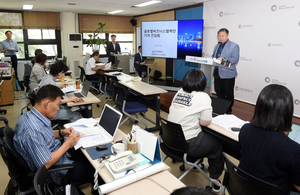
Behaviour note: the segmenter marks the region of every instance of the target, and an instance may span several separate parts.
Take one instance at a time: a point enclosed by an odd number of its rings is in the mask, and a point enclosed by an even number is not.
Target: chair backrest
[[[116,80],[116,77],[115,76],[111,76],[105,75],[107,83],[106,88],[106,92],[113,92],[114,90],[112,81],[113,81],[115,77]]]
[[[31,93],[27,94],[27,98],[28,98],[32,106],[36,105],[35,104],[35,100],[36,96],[35,92],[29,92]]]
[[[13,183],[15,190],[25,191],[31,187],[34,174],[29,168],[28,165],[23,158],[15,149],[13,144],[13,140],[14,132],[9,126],[3,128],[3,135],[4,135],[0,142],[0,149],[1,155],[4,161],[8,168],[9,172],[9,174]]]
[[[86,76],[84,68],[80,66],[77,67],[80,69],[81,73],[80,72],[80,77],[79,77],[82,82],[83,83],[84,83]]]
[[[224,99],[211,96],[212,103],[213,113],[218,114],[225,114],[228,110],[229,107],[231,103],[231,101]]]
[[[113,84],[114,90],[116,93],[115,102],[118,107],[122,107],[125,99],[126,100],[127,100],[126,93],[124,88],[118,84],[119,83],[114,81],[112,82]]]
[[[232,163],[224,153],[223,154],[223,155],[225,159],[227,170],[227,172],[225,173],[223,185],[227,188],[228,193],[231,195],[278,195],[280,194],[279,189],[278,187],[274,185],[257,178],[245,172]]]
[[[177,124],[161,118],[161,122],[162,128],[160,132],[160,136],[164,144],[172,150],[180,154],[187,153],[189,145],[185,138],[182,128],[180,124]]]

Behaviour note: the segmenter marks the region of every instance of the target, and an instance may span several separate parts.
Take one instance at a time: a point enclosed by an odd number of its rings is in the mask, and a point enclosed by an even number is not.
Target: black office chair
[[[105,79],[103,80],[106,80],[106,84],[104,89],[105,93],[108,97],[107,97],[105,102],[104,102],[103,106],[109,101],[107,100],[113,99],[111,100],[115,101],[116,94],[116,90],[114,89],[113,84],[114,81],[118,82],[116,77],[114,76],[104,75]]]
[[[213,117],[224,114],[226,114],[230,106],[231,102],[231,101],[224,99],[211,96],[210,97],[212,101]]]
[[[66,177],[69,175],[63,176],[65,175],[59,175],[62,177],[57,178],[55,182],[53,180],[50,174],[49,175],[49,170],[43,165],[38,169],[36,173],[33,181],[35,190],[36,191],[38,195],[56,195],[65,194],[65,186],[70,183],[69,179]],[[72,184],[71,185],[71,192],[69,192],[73,195],[84,195],[84,194],[79,188]],[[69,170],[74,168],[73,167],[75,166],[71,165]]]
[[[117,91],[115,102],[117,106],[122,113],[128,117],[126,118],[120,123],[119,128],[130,118],[134,119],[135,123],[139,122],[145,125],[145,129],[147,129],[147,124],[143,121],[139,119],[137,113],[144,113],[148,111],[147,107],[137,101],[126,101],[128,100],[129,92],[124,89],[123,86],[119,85],[117,81],[113,82],[113,84],[114,89]],[[147,117],[145,116],[143,117],[147,119]]]
[[[0,135],[3,135],[0,139],[0,152],[4,162],[7,166],[9,172],[10,180],[7,186],[5,194],[15,194],[15,192],[18,194],[31,194],[35,192],[33,184],[33,180],[35,175],[35,171],[31,171],[28,165],[20,154],[15,150],[13,142],[13,137],[15,132],[9,127],[7,126],[0,130]],[[56,165],[51,167],[48,171],[55,171],[67,169],[74,169],[74,165],[70,164],[64,165]]]
[[[30,91],[29,90],[29,81],[30,75],[25,75],[27,76],[23,76],[24,85],[26,88],[26,92]],[[28,107],[32,104],[29,102],[26,106],[21,109],[21,116],[23,113],[24,109],[27,109],[27,111],[30,111],[30,107]],[[26,96],[28,99],[28,95],[29,95],[27,92]]]
[[[185,164],[190,165],[190,167],[177,179],[181,180],[194,168],[198,169],[207,179],[209,182],[210,189],[212,185],[212,181],[210,177],[206,174],[205,175],[204,171],[197,165],[203,161],[203,157],[201,158],[197,158],[189,157],[188,155],[189,143],[185,138],[181,125],[169,121],[162,118],[161,117],[161,122],[162,128],[159,134],[160,136],[160,145],[161,149],[166,155],[166,157],[162,160],[164,161],[169,157],[174,161],[183,162],[183,165],[180,166],[180,170],[184,171],[185,169]]]
[[[225,154],[224,152],[223,155],[225,159],[227,170],[225,170],[225,173],[223,181],[222,195],[225,195],[225,190],[226,188],[229,194],[230,195],[278,195],[280,194],[279,189],[278,187],[274,185],[257,178],[245,172],[232,163]]]

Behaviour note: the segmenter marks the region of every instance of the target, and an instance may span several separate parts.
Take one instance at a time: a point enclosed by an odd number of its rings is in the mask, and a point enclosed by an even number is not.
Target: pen
[[[84,136],[86,134],[81,134],[78,136]],[[70,135],[68,136],[70,137],[75,136],[72,134]]]
[[[125,174],[126,175],[133,169],[130,169],[126,171]]]

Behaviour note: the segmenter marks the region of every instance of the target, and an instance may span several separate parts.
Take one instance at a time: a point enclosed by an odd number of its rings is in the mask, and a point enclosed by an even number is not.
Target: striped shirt
[[[51,127],[51,121],[34,108],[32,108],[31,111],[27,112],[21,116],[16,125],[14,139],[13,138],[15,148],[17,152],[21,155],[28,164],[29,168],[33,171],[37,169],[51,159],[52,153],[59,149],[61,145],[60,141],[55,139],[53,131]],[[58,161],[55,165],[66,164],[70,164],[74,163],[64,154]],[[59,172],[66,174],[68,170],[64,170],[60,171],[51,172],[52,179],[54,179],[56,174]]]

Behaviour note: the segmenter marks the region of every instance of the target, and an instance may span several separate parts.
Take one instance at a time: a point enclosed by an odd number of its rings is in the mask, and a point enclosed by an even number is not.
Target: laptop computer
[[[215,117],[219,115],[225,114],[228,110],[229,107],[231,103],[231,101],[215,97],[211,96],[212,104],[212,110],[213,108],[212,116]]]
[[[288,137],[296,142],[300,144],[300,125],[295,123],[293,123],[291,128],[292,130],[293,131],[289,132]]]
[[[105,104],[101,115],[99,121],[96,126],[104,135],[103,134],[102,139],[98,139],[97,141],[97,145],[100,145],[107,144],[113,141],[119,126],[120,122],[122,118],[123,114],[107,104]],[[91,146],[84,146],[87,147],[96,146],[94,145],[96,144],[91,143]]]
[[[80,98],[87,97],[87,95],[92,83],[90,81],[86,80],[85,79],[85,83],[83,85],[82,91],[79,93],[71,93],[67,94],[67,97],[71,98],[72,97],[76,97]]]

